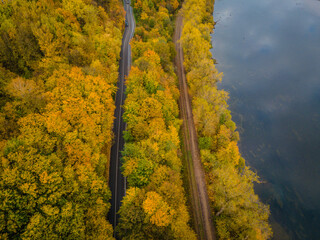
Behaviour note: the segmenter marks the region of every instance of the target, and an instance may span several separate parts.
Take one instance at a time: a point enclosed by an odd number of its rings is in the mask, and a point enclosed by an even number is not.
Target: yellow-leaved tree
[[[213,9],[213,2],[205,0],[185,0],[183,8],[184,24],[182,32],[182,43],[184,55],[184,62],[190,94],[192,98],[192,107],[195,124],[198,136],[201,159],[204,168],[209,198],[218,239],[269,239],[272,235],[272,231],[268,221],[269,213],[269,207],[263,204],[253,190],[253,182],[259,182],[258,178],[245,164],[245,160],[241,157],[237,144],[239,137],[235,124],[231,119],[230,112],[226,103],[228,96],[225,91],[217,89],[216,83],[221,81],[222,73],[217,72],[210,50],[210,33],[213,27],[212,13]]]

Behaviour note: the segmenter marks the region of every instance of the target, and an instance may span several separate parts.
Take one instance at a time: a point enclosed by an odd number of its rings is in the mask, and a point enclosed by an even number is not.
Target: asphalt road
[[[122,200],[126,193],[126,181],[125,177],[121,174],[121,152],[124,146],[123,132],[126,127],[126,125],[122,118],[123,114],[123,106],[125,98],[125,77],[128,76],[131,65],[131,50],[129,42],[133,36],[135,27],[135,21],[133,15],[133,10],[130,4],[130,0],[124,0],[124,9],[126,12],[126,25],[122,41],[122,46],[120,55],[119,72],[119,80],[117,85],[118,89],[116,94],[115,105],[116,105],[114,126],[113,130],[114,134],[114,142],[111,151],[110,165],[109,182],[110,189],[112,193],[111,204],[110,210],[108,214],[108,218],[110,222],[113,226],[114,229],[117,224],[119,217],[117,213],[120,207]]]

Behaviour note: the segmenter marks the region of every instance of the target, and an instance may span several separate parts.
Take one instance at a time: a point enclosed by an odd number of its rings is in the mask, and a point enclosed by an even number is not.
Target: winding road
[[[113,226],[114,229],[117,224],[119,217],[117,213],[119,210],[122,200],[126,193],[126,178],[122,175],[121,170],[122,163],[121,162],[121,152],[124,146],[123,132],[126,128],[126,124],[123,120],[123,106],[125,98],[125,79],[128,75],[131,67],[131,48],[129,43],[133,36],[135,27],[135,22],[132,9],[130,0],[124,0],[124,9],[126,12],[125,20],[126,18],[126,24],[124,33],[122,41],[122,45],[121,49],[119,67],[119,80],[117,85],[118,89],[116,95],[115,103],[116,107],[115,114],[114,126],[113,130],[114,134],[114,142],[111,151],[110,161],[109,184],[112,195],[111,202],[111,207],[108,214],[108,218],[110,222]],[[115,232],[114,233],[114,237],[116,237]]]

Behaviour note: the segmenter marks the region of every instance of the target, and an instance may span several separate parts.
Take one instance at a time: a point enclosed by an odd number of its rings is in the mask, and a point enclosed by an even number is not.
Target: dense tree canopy
[[[186,205],[185,193],[182,186],[181,171],[182,164],[178,154],[180,147],[180,142],[178,133],[181,122],[178,118],[179,112],[177,101],[179,94],[176,84],[176,77],[173,70],[174,49],[171,37],[173,31],[171,15],[178,6],[178,1],[139,1],[133,3],[138,22],[135,37],[132,43],[133,57],[134,62],[126,83],[127,87],[126,92],[127,96],[124,108],[124,119],[128,125],[125,134],[126,142],[123,154],[123,173],[127,178],[129,188],[120,209],[120,222],[117,229],[122,239],[187,239],[196,239],[195,234],[188,224],[189,220],[189,215]]]
[[[109,207],[110,192],[107,185],[108,155],[112,142],[112,130],[114,106],[115,85],[118,79],[118,67],[124,18],[121,2],[116,0],[5,0],[0,3],[0,239],[112,239],[112,227],[106,218]],[[123,155],[123,173],[128,179],[128,189],[120,210],[120,221],[117,229],[118,235],[125,239],[196,239],[196,235],[189,225],[189,217],[181,175],[181,168],[179,131],[181,123],[177,101],[179,97],[173,63],[175,52],[172,40],[173,30],[173,17],[180,4],[179,0],[132,0],[135,16],[138,22],[132,46],[133,66],[127,80],[124,119],[127,125]],[[272,235],[268,222],[269,208],[262,204],[253,190],[253,183],[259,179],[245,164],[237,145],[239,137],[227,106],[227,93],[217,89],[216,84],[223,76],[216,69],[210,53],[210,33],[214,23],[212,18],[213,0],[186,0],[183,8],[184,24],[182,39],[188,83],[192,100],[194,118],[198,134],[201,157],[205,171],[210,202],[219,239],[267,239]]]
[[[0,2],[0,181],[0,239],[111,239],[113,230],[106,218],[109,207],[110,192],[108,188],[106,174],[108,163],[108,150],[111,146],[115,87],[118,77],[118,63],[120,52],[124,13],[120,2],[114,0],[108,1],[64,0],[60,1],[48,0],[16,0]]]

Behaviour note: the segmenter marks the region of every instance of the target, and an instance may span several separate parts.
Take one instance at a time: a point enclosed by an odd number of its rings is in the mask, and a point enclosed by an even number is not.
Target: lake
[[[217,62],[217,68],[225,74],[219,88],[230,92],[229,107],[240,134],[240,150],[248,165],[257,172],[263,182],[254,188],[262,200],[271,206],[271,222],[274,233],[274,239],[320,239],[320,0],[216,0],[213,17],[216,22],[215,30],[212,35],[213,57]]]

